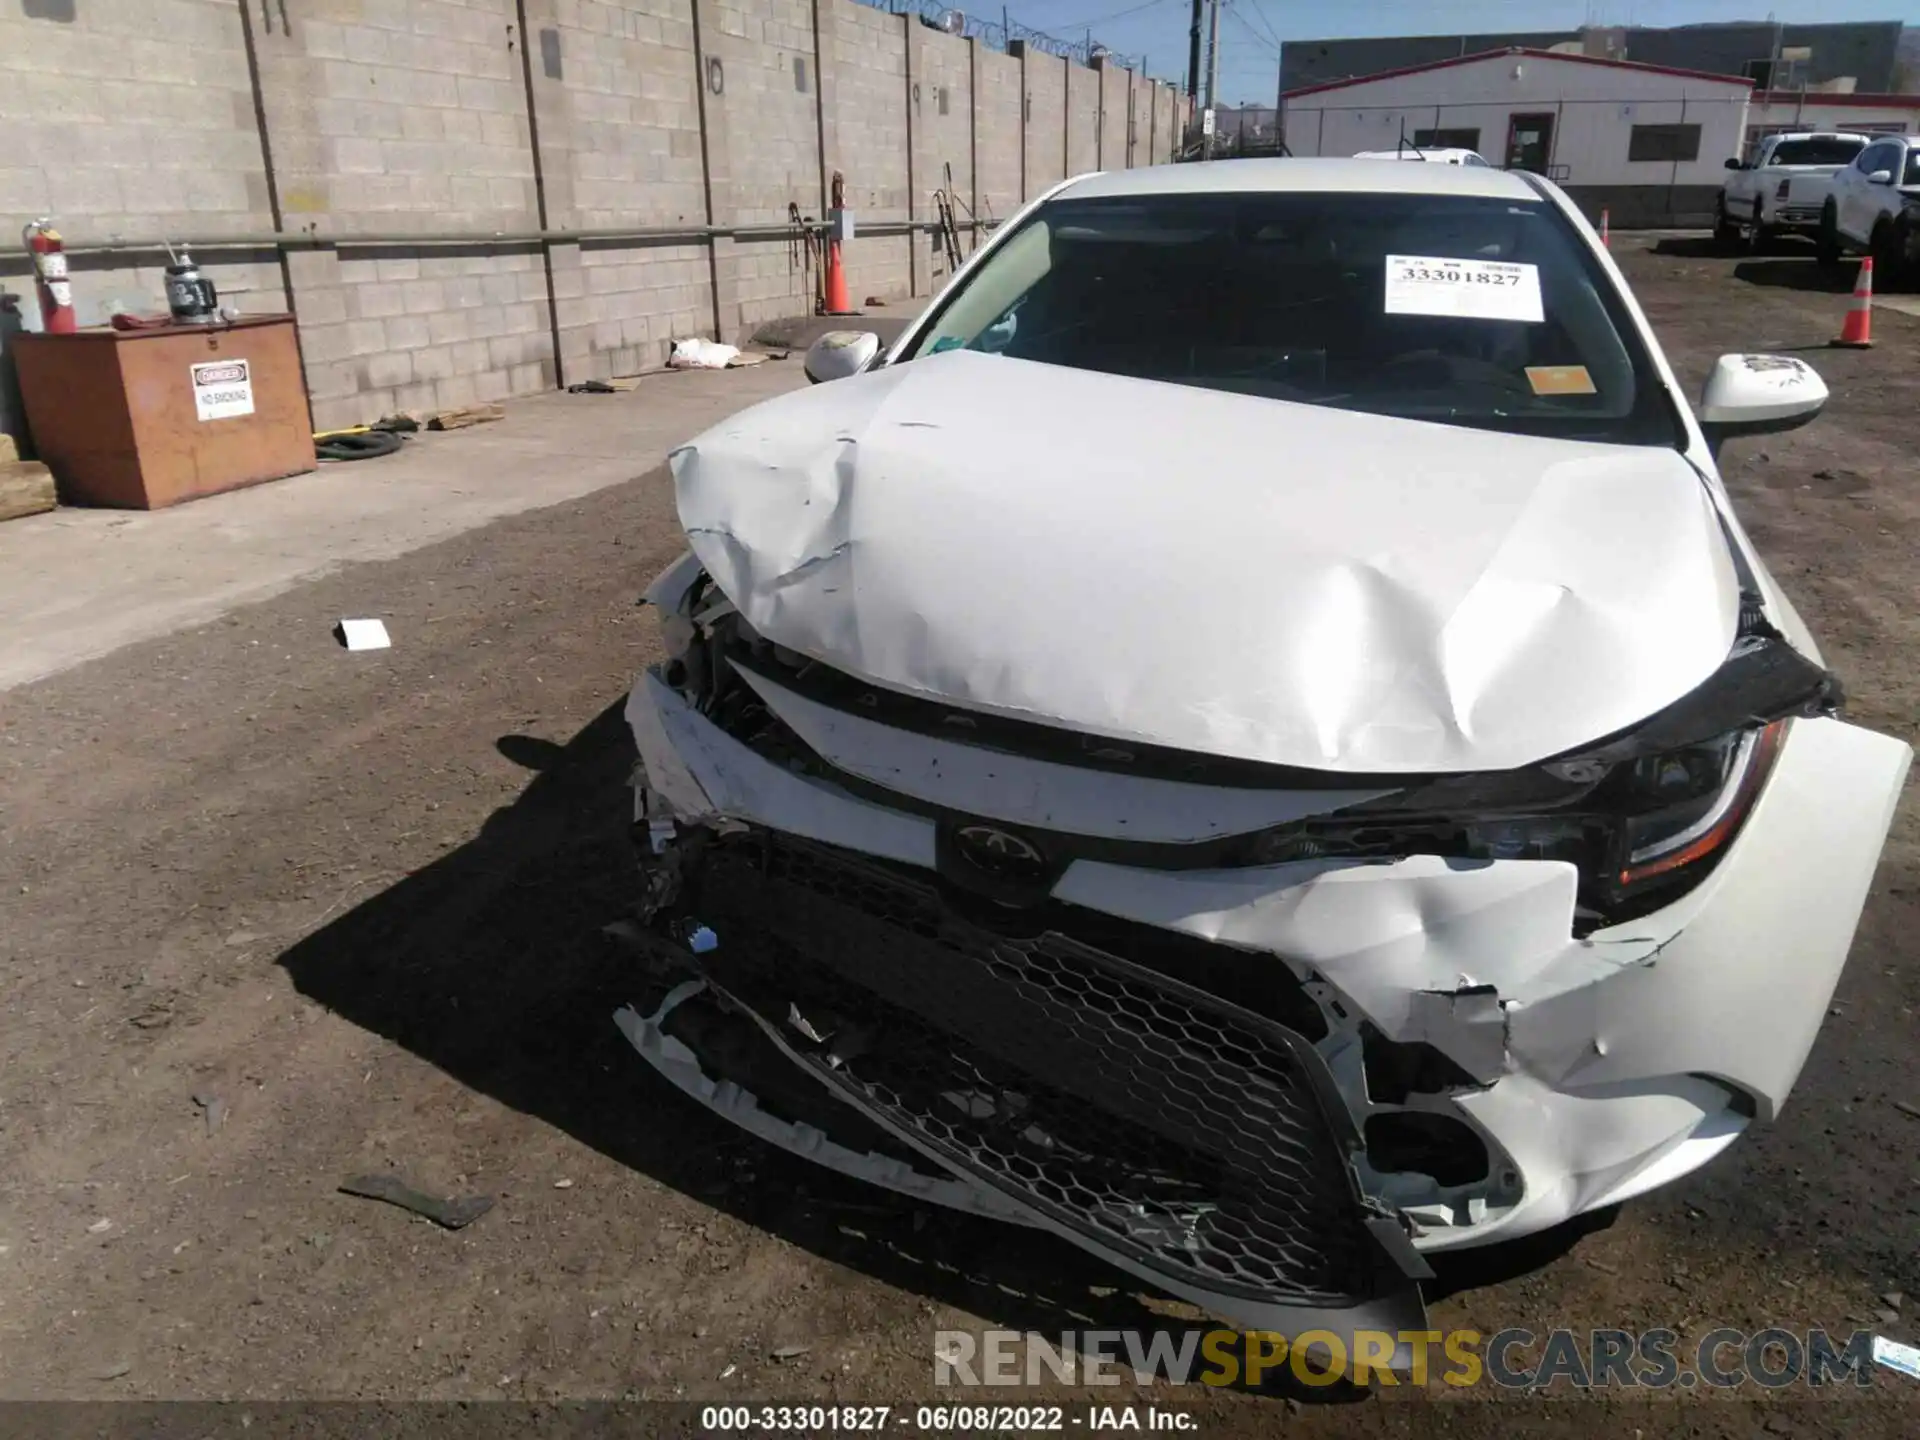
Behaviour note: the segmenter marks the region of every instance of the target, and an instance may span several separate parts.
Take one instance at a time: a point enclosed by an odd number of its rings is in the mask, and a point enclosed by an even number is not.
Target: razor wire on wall
[[[923,24],[947,34],[977,40],[995,50],[1006,52],[1011,41],[1021,41],[1032,49],[1085,65],[1101,57],[1115,66],[1143,73],[1146,57],[1121,55],[1089,36],[1075,43],[1024,25],[1001,12],[1001,20],[989,20],[935,0],[859,0],[863,4],[897,15],[917,15]]]

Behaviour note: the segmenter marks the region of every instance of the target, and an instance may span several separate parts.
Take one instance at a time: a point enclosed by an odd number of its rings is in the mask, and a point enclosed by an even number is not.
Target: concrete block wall
[[[1015,213],[1025,198],[1022,183],[1022,68],[1019,60],[974,42],[974,80],[977,105],[975,117],[975,180],[981,214],[1004,220]]]
[[[1067,61],[1065,65],[1065,118],[1066,174],[1073,176],[1103,169],[1099,152],[1100,102],[1100,76],[1095,70]]]
[[[823,214],[819,104],[823,95],[812,0],[696,0],[699,18],[700,76],[706,120],[713,223],[721,225],[784,223],[791,204],[807,215]],[[714,249],[717,330],[730,341],[765,319],[811,308],[813,291],[802,253],[785,241],[750,240],[721,244]]]
[[[708,211],[702,140],[700,77],[692,0],[531,0],[527,8],[530,36],[526,70],[534,95],[548,228],[558,230],[641,229],[707,223]],[[675,338],[706,334],[714,323],[713,277],[705,246],[607,239],[549,246],[547,253],[561,360],[569,383],[629,373],[663,364]]]
[[[1143,167],[1151,164],[1150,129],[1153,90],[1149,80],[1133,72],[1128,72],[1126,78],[1126,150],[1128,168]]]
[[[908,27],[921,28],[915,17],[893,15],[850,0],[821,0],[821,46],[830,48],[829,90],[822,100],[830,111],[826,170],[845,175],[847,204],[856,210],[857,226],[910,220]],[[913,244],[907,236],[860,235],[842,250],[854,305],[859,306],[869,294],[889,301],[913,295]]]
[[[1003,54],[854,0],[136,0],[8,0],[0,13],[0,285],[21,297],[27,325],[38,326],[26,259],[10,242],[26,219],[49,213],[78,252],[71,259],[84,323],[163,307],[161,238],[189,239],[225,301],[244,313],[295,312],[317,427],[360,423],[396,409],[452,407],[655,366],[688,334],[740,340],[764,319],[810,310],[819,276],[786,225],[791,205],[809,219],[824,216],[831,172],[844,171],[861,233],[846,254],[852,296],[902,302],[943,285],[948,266],[928,236],[876,232],[935,219],[934,192],[948,180],[973,212],[1003,220],[1070,171],[1168,160],[1182,113],[1172,90],[1104,65],[1091,70],[1039,52]],[[719,236],[635,232],[753,225],[778,227],[770,234]]]
[[[240,236],[273,232],[274,226],[246,56],[241,11],[228,0],[116,0],[110,4],[0,7],[0,244],[9,244],[31,218],[50,216],[65,237]],[[83,324],[104,323],[115,309],[150,312],[160,294],[165,252],[154,250],[135,255],[74,257],[76,307]],[[276,255],[202,253],[203,270],[235,307],[251,313],[286,309]],[[17,294],[29,329],[41,324],[25,258],[17,252],[0,253],[0,289]]]
[[[524,234],[541,228],[515,0],[309,0],[286,25],[276,4],[255,34],[263,107],[285,227],[334,235]],[[396,410],[447,407],[550,387],[556,377],[543,261],[538,246],[345,244],[306,257],[294,297],[315,424],[320,430],[356,423]]]
[[[1068,61],[1022,46],[1023,81],[1025,89],[1025,116],[1023,146],[1026,199],[1034,199],[1067,176],[1066,145],[1067,123],[1066,109]]]
[[[1128,104],[1128,86],[1132,72],[1113,66],[1104,58],[1096,60],[1093,69],[1096,79],[1097,110],[1097,159],[1099,168],[1105,170],[1131,168],[1126,147]]]
[[[956,222],[974,205],[973,66],[974,42],[954,37],[916,23],[907,28],[913,220],[937,221],[936,194],[952,180]],[[914,294],[939,292],[953,271],[943,244],[931,235],[912,237]],[[962,259],[969,249],[966,237],[959,238]]]

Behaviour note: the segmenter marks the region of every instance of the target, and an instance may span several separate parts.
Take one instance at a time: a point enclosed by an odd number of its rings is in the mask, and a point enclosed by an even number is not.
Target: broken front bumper
[[[1713,874],[1668,908],[1575,940],[1576,871],[1551,861],[1311,861],[1228,870],[1158,870],[1076,859],[1057,880],[1045,916],[1024,935],[965,918],[935,884],[938,825],[771,762],[712,725],[656,675],[637,684],[627,711],[642,756],[641,820],[662,849],[649,873],[675,872],[685,834],[734,836],[726,886],[691,888],[720,945],[687,961],[819,1083],[939,1172],[1147,1278],[1251,1324],[1266,1305],[1402,1304],[1392,1282],[1413,1268],[1380,1216],[1410,1225],[1414,1247],[1431,1251],[1527,1234],[1678,1178],[1778,1109],[1803,1064],[1845,957],[1911,753],[1903,744],[1828,719],[1794,721],[1748,823]],[[1122,1136],[1157,1158],[1074,1187],[979,1143],[982,1126],[1017,1136],[1025,1114],[1005,1098],[1059,1093],[1060,1115],[1036,1133],[1112,1164]],[[946,1075],[915,1075],[916,1095],[867,1074],[835,1044],[874,1031],[943,1057]],[[1220,1024],[1248,1027],[1230,1068],[1194,1072],[1185,1021],[1161,1032],[1167,993]],[[953,1134],[952,1095],[989,1108]],[[1246,1260],[1239,1231],[1272,1236],[1274,1253]],[[1450,1135],[1474,1161],[1463,1172],[1431,1142]],[[1037,763],[1001,754],[994,761],[1009,782]],[[1116,775],[1102,780],[1122,813],[1135,798]],[[1314,1272],[1303,1253],[1318,1247],[1342,1259]],[[1425,1126],[1425,1155],[1392,1139]],[[1148,986],[1139,1018],[1116,998]],[[1200,1185],[1185,1209],[1171,1203],[1180,1182]],[[1293,1171],[1263,1156],[1281,1138]]]
[[[1359,1139],[1322,1059],[1303,1036],[1260,1014],[1202,991],[1158,970],[1043,928],[1021,935],[987,928],[955,913],[931,882],[903,867],[759,830],[698,840],[671,906],[654,916],[659,938],[706,931],[691,947],[656,939],[654,954],[699,976],[726,1009],[753,1022],[770,1045],[925,1166],[960,1179],[966,1208],[1047,1227],[1140,1276],[1254,1328],[1418,1329],[1422,1313],[1413,1279],[1425,1271],[1399,1219],[1364,1197],[1349,1158]],[[660,1033],[714,1064],[737,1064],[745,1046],[737,1035],[715,1042],[721,1020],[706,1015],[704,1031],[658,1020]],[[791,1130],[768,1136],[801,1150],[832,1142],[845,1158],[864,1153],[843,1136],[798,1144]],[[911,1169],[898,1189],[953,1203]],[[629,1011],[622,1022],[631,1037],[646,1027]]]

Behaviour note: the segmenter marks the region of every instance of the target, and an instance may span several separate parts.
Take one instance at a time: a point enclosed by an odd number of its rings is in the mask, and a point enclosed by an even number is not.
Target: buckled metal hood
[[[1665,449],[1565,442],[1393,419],[955,351],[780,397],[732,416],[672,455],[680,519],[706,571],[762,636],[887,689],[1091,734],[1279,765],[1371,774],[1504,769],[1536,761],[1634,724],[1692,689],[1727,659],[1738,617],[1738,582],[1703,482],[1679,454]]]

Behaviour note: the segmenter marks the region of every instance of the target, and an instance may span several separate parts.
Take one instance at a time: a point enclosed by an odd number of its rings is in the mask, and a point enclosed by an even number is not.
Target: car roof
[[[1777,133],[1763,138],[1776,141],[1797,140],[1854,140],[1869,141],[1877,137],[1861,132],[1831,131],[1793,131]]]
[[[1159,165],[1091,174],[1072,180],[1060,194],[1072,198],[1262,192],[1317,192],[1451,194],[1536,202],[1543,197],[1521,175],[1494,168],[1440,164],[1381,164],[1376,161],[1347,158],[1259,158]]]
[[[1464,147],[1430,147],[1416,148],[1410,146],[1400,150],[1374,150],[1357,152],[1352,158],[1361,159],[1389,159],[1411,161],[1445,161],[1450,157],[1480,157],[1478,152]]]

